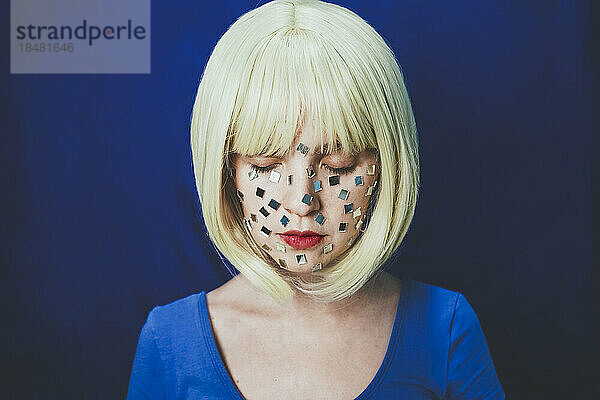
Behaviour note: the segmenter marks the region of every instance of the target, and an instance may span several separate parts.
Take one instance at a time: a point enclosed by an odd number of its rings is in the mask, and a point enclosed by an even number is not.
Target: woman
[[[140,335],[130,382],[128,399],[504,399],[483,333],[473,310],[462,294],[384,272],[382,266],[400,245],[414,214],[419,178],[416,126],[400,69],[384,40],[364,20],[345,8],[319,1],[275,0],[241,16],[218,41],[202,76],[193,110],[191,137],[196,182],[208,234],[216,247],[241,273],[210,293],[203,292],[152,310]]]

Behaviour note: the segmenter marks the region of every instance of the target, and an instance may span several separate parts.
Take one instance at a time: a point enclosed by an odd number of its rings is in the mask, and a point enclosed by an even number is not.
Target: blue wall
[[[595,376],[598,345],[598,247],[593,248],[594,227],[598,228],[598,193],[599,27],[591,25],[600,15],[594,1],[507,1],[469,0],[441,2],[408,0],[402,1],[339,1],[366,19],[388,40],[403,68],[419,129],[423,184],[413,224],[395,262],[394,271],[464,293],[477,311],[506,393],[513,399],[591,399],[600,390]],[[217,39],[238,16],[257,5],[256,1],[176,1],[152,2],[152,73],[148,75],[10,75],[9,70],[9,4],[3,1],[0,76],[0,172],[2,200],[0,211],[2,323],[2,398],[110,399],[124,397],[139,331],[151,307],[221,285],[228,275],[205,235],[195,193],[189,146],[189,124],[191,109],[202,69]]]

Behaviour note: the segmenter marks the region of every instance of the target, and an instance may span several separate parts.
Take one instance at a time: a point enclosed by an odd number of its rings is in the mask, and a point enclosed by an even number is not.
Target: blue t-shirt
[[[475,312],[462,294],[404,277],[391,335],[384,359],[374,378],[356,400],[425,399],[495,399],[504,399],[505,395],[497,376],[484,335]],[[149,399],[215,399],[240,400],[244,399],[230,377],[218,350],[211,326],[206,300],[206,293],[203,291],[164,306],[154,307],[141,331],[130,378],[128,400]]]

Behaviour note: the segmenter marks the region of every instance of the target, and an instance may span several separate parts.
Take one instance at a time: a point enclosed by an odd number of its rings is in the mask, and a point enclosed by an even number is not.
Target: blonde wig
[[[248,12],[231,25],[215,46],[200,80],[191,118],[191,144],[196,184],[209,237],[219,252],[255,285],[281,303],[299,291],[319,301],[331,302],[350,296],[367,283],[399,246],[408,229],[414,214],[419,184],[419,164],[416,125],[401,71],[390,48],[372,27],[352,11],[326,2],[306,0],[275,0]],[[354,154],[372,148],[378,151],[380,172],[368,225],[355,244],[327,267],[305,278],[282,269],[252,240],[245,227],[241,207],[235,193],[229,165],[230,154],[283,156],[292,144],[305,112],[309,112],[320,135],[320,150],[326,152],[339,146],[345,152]]]

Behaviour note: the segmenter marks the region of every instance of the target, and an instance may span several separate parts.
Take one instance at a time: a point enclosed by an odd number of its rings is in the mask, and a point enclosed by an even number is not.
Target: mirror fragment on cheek
[[[328,177],[329,185],[332,186],[338,185],[340,181],[340,179],[339,175],[334,175],[336,176],[330,176]]]
[[[353,236],[349,238],[346,243],[346,246],[350,246],[352,245],[354,240],[354,236]]]
[[[283,226],[286,227],[289,222],[289,218],[288,217],[284,215],[281,219],[280,221]]]
[[[349,203],[344,205],[344,214],[347,214],[352,212],[353,210],[353,203]]]
[[[258,220],[256,214],[251,213],[250,216],[252,221],[256,223]]]
[[[257,178],[258,176],[258,175],[257,171],[253,170],[250,170],[248,173],[249,180],[251,181]]]
[[[286,252],[286,248],[283,244],[277,243],[276,245],[276,249],[281,252],[284,253]]]
[[[347,200],[349,193],[349,191],[345,189],[341,189],[340,194],[339,192],[338,198],[342,199],[343,200]]]
[[[363,224],[363,220],[362,219],[358,219],[360,220],[356,223],[355,229],[358,230],[360,229]]]
[[[304,194],[303,199],[302,197],[301,202],[307,205],[310,205],[313,198],[313,197],[308,194]]]
[[[315,172],[313,168],[311,167],[307,168],[306,170],[308,178],[313,178],[315,176]]]
[[[322,269],[322,263],[319,263],[317,264],[312,267],[312,272],[315,272]]]
[[[265,191],[265,190],[259,187],[257,187],[256,192],[256,196],[260,198],[263,198]]]
[[[287,264],[285,260],[281,259],[279,259],[278,262],[280,267],[284,269],[287,269]]]
[[[314,191],[317,192],[321,191],[322,189],[322,185],[320,180],[313,182],[314,187]]]
[[[269,237],[271,233],[271,229],[270,231],[267,227],[263,226],[261,228],[261,232],[265,237]]]
[[[343,222],[339,224],[338,231],[341,232],[346,232],[347,228],[347,223]]]
[[[325,222],[326,218],[323,216],[324,215],[320,213],[316,216],[315,221],[321,225]]]
[[[371,196],[373,192],[374,188],[374,186],[369,186],[365,194],[365,196]]]
[[[269,178],[269,181],[276,183],[278,183],[280,179],[281,175],[279,172],[275,171],[271,171]]]
[[[353,211],[353,218],[356,218],[362,215],[361,211],[361,207],[358,207],[357,209]]]
[[[297,254],[296,257],[297,262],[299,265],[306,264],[306,258],[305,254]]]
[[[287,185],[291,185],[292,184],[293,176],[294,175],[288,175],[287,178]]]
[[[364,183],[363,177],[361,176],[356,176],[355,179],[355,185],[358,186],[362,186]]]
[[[269,207],[276,211],[280,207],[280,203],[273,199],[272,198],[268,204]]]
[[[333,250],[333,244],[331,243],[324,246],[323,251],[324,254],[327,254]]]
[[[265,218],[266,218],[271,214],[263,207],[262,206],[259,210],[259,213]]]
[[[262,247],[262,249],[268,252],[270,252],[272,249],[266,244],[265,243]]]
[[[374,175],[375,173],[376,165],[374,164],[370,164],[367,168],[367,175]]]

